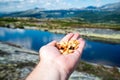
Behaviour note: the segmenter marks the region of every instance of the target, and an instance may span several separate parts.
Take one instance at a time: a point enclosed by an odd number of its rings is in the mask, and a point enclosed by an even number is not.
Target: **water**
[[[8,42],[20,45],[23,47],[37,51],[39,51],[39,48],[44,45],[48,43],[53,40],[57,40],[58,41],[63,37],[65,36],[61,34],[56,34],[48,32],[41,31],[35,30],[30,30],[16,29],[0,28],[0,41]],[[82,55],[82,60],[88,61],[89,62],[93,62],[99,64],[103,64],[107,65],[118,66],[120,67],[120,44],[111,44],[100,42],[98,42],[86,40],[86,44]]]

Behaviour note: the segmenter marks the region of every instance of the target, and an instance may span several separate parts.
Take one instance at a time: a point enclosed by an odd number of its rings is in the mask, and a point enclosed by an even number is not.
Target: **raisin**
[[[69,47],[70,50],[74,50],[74,47],[72,46]]]

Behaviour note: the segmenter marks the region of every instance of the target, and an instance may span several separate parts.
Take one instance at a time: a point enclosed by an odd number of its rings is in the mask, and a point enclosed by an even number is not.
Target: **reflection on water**
[[[23,47],[34,50],[38,51],[40,47],[44,45],[53,40],[58,40],[59,41],[64,35],[59,34],[55,34],[47,32],[35,30],[28,30],[18,29],[14,29],[0,28],[0,40],[3,41],[9,42],[20,45]]]
[[[14,29],[0,28],[0,40],[3,41],[9,42],[13,43],[18,44],[26,48],[34,50],[39,51],[39,48],[44,45],[48,43],[53,40],[55,40],[59,41],[64,35],[60,34],[55,34],[48,32],[41,31],[35,30],[28,30],[18,29]],[[89,62],[93,62],[101,64],[106,64],[116,66],[120,66],[120,59],[119,61],[120,55],[120,44],[110,44],[99,42],[97,42],[86,40],[86,45],[84,49],[84,51],[82,55],[82,60],[88,61]]]
[[[85,42],[87,43],[84,51],[84,52],[82,56],[83,59],[91,62],[96,62],[101,64],[116,65],[120,66],[120,59],[119,61],[120,55],[120,44],[116,45],[118,44],[110,44],[98,42],[88,41]]]
[[[6,42],[8,42],[15,43],[13,44],[21,45],[23,47],[30,49],[32,49],[32,44],[31,46],[32,40],[31,38],[27,38],[19,39],[21,38],[17,38],[15,39],[11,39]]]

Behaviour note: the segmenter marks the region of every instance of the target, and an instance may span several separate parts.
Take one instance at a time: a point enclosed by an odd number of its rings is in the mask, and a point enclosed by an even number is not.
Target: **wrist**
[[[56,79],[56,80],[67,80],[69,76],[69,74],[65,70],[63,67],[61,67],[62,66],[56,63],[56,61],[52,61],[52,60],[50,61],[50,60],[47,60],[47,61],[44,60],[44,61],[41,60],[38,65],[41,69],[44,70],[44,71],[46,74],[49,74],[49,76],[51,76],[52,77],[53,76],[55,78],[55,77],[58,78],[59,77],[59,79]],[[53,80],[52,78],[51,80]],[[45,70],[44,70],[45,69]]]

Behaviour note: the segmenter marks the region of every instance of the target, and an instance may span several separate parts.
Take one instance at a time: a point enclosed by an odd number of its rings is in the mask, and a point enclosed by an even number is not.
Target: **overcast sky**
[[[88,6],[99,6],[110,3],[120,2],[120,0],[0,0],[0,12],[7,12],[16,11],[20,11],[30,9],[32,9],[36,7],[41,8],[50,9],[48,10],[53,9],[61,9],[76,8],[80,8]]]

